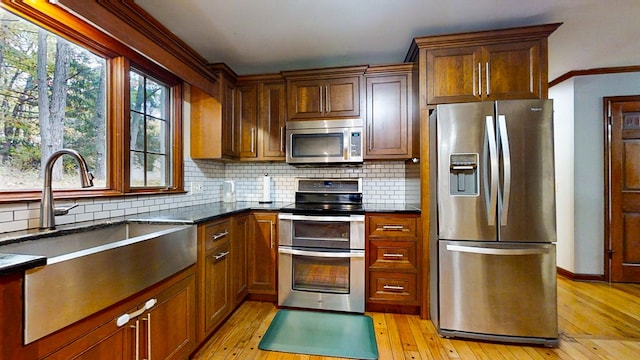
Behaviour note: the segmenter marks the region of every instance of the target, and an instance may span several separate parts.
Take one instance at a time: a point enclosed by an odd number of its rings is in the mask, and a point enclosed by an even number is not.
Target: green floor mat
[[[271,323],[259,345],[259,349],[283,352],[348,358],[361,359],[378,359],[378,352],[372,319],[365,315],[291,310],[279,310]]]

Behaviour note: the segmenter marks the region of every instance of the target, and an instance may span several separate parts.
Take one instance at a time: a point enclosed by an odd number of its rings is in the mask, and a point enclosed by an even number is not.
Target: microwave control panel
[[[354,157],[358,157],[362,156],[362,139],[361,132],[351,132],[350,147],[350,153],[352,158]]]

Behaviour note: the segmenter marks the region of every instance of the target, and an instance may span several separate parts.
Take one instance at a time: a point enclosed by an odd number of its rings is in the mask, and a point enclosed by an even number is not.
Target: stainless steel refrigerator
[[[431,317],[442,336],[558,346],[555,244],[556,240],[554,155],[553,146],[553,113],[551,100],[508,100],[504,101],[438,105],[430,118],[430,167],[433,171],[430,179],[432,211],[430,238],[431,256]]]

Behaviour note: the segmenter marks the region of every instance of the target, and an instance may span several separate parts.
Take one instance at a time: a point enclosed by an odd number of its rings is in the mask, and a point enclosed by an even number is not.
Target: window
[[[130,182],[131,188],[148,187],[165,187],[171,185],[171,171],[167,171],[170,164],[170,147],[166,145],[171,143],[171,130],[169,118],[171,113],[170,104],[170,89],[165,85],[133,69],[130,73]]]
[[[55,151],[64,147],[75,149],[82,154],[96,178],[93,183],[99,187],[106,187],[106,92],[105,87],[106,59],[43,29],[5,10],[0,8],[0,101],[2,105],[0,111],[0,191],[41,189],[43,184],[40,172],[49,156]],[[56,165],[54,172],[54,186],[58,188],[79,188],[79,179],[77,165],[72,158],[63,157]]]
[[[39,23],[53,22],[54,33],[0,7],[0,201],[30,200],[39,199],[43,183],[41,172],[48,157],[55,151],[62,148],[73,148],[82,154],[95,176],[94,187],[81,190],[77,166],[72,158],[64,156],[56,163],[53,184],[57,197],[117,195],[134,192],[154,193],[163,192],[179,192],[183,190],[182,171],[181,80],[157,66],[147,59],[106,37],[97,39],[94,33],[88,44],[78,28],[87,25],[75,19],[60,19],[54,16],[40,18],[37,12],[28,12],[30,16],[36,16]]]

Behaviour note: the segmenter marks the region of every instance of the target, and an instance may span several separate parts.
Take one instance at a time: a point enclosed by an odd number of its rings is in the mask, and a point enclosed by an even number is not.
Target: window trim
[[[107,160],[108,172],[106,188],[94,189],[53,190],[56,199],[90,198],[147,194],[184,194],[183,121],[183,81],[141,54],[107,35],[91,25],[58,7],[45,1],[31,2],[11,0],[0,0],[0,7],[17,15],[106,59],[107,67],[107,130]],[[138,70],[165,83],[170,87],[172,103],[172,125],[173,131],[171,161],[173,183],[171,188],[129,188],[129,171],[128,167],[129,145],[129,71],[132,64]],[[0,203],[40,200],[42,191],[32,190],[0,192]]]

